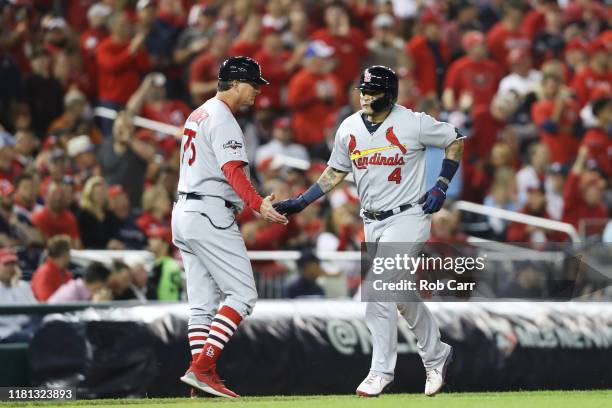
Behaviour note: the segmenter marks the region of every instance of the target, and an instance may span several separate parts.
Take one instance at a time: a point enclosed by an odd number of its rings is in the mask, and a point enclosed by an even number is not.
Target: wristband
[[[450,184],[450,182],[454,176],[459,166],[459,162],[449,159],[445,158],[442,163],[442,168],[439,177],[445,178]]]
[[[304,192],[301,196],[308,206],[311,203],[315,201],[324,195],[324,193],[318,183],[314,183],[308,190]]]

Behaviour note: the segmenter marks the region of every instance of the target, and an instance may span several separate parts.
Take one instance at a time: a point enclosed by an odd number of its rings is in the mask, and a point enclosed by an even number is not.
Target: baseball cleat
[[[439,366],[435,368],[430,369],[426,371],[425,396],[434,396],[441,390],[444,385],[444,381],[446,376],[446,372],[448,367],[453,360],[453,350],[451,346],[449,346],[449,351],[443,363]]]
[[[380,395],[384,390],[393,380],[391,379],[387,379],[375,373],[369,373],[365,380],[360,384],[356,390],[356,394],[362,397],[376,397]]]
[[[212,366],[211,368],[205,371],[199,372],[191,367],[188,370],[180,379],[183,382],[197,389],[212,395],[229,398],[238,398],[239,395],[228,389],[219,378],[216,372],[215,366]]]

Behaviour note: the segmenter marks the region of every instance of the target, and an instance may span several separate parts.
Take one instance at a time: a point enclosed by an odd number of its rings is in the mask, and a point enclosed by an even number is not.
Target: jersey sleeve
[[[441,148],[445,148],[455,141],[456,139],[463,138],[463,136],[457,132],[456,128],[448,123],[439,121],[426,114],[420,114],[419,143],[423,146],[432,146]]]
[[[334,146],[331,154],[327,164],[334,169],[346,172],[351,172],[352,168],[351,161],[349,156],[348,147],[346,142],[342,136],[339,129],[335,137]]]
[[[214,154],[220,168],[222,168],[227,162],[234,161],[242,161],[248,164],[248,160],[244,138],[244,137],[240,128],[236,123],[220,123],[211,129],[211,143]]]

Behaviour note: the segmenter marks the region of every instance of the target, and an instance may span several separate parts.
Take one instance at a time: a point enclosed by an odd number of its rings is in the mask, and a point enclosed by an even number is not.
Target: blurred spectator
[[[148,119],[180,127],[182,127],[192,110],[183,101],[174,99],[167,99],[166,87],[167,81],[165,76],[160,73],[151,73],[146,76],[140,86],[130,98],[127,104],[127,111],[134,115],[139,115]],[[159,150],[163,152],[166,157],[169,157],[174,150],[178,148],[175,137],[162,132],[157,132],[147,129],[143,129],[138,132],[139,138],[149,137],[154,141]]]
[[[0,248],[0,305],[20,305],[33,304],[37,303],[32,293],[29,283],[20,279],[21,274],[17,262],[17,257],[15,251],[9,248]],[[28,342],[33,336],[35,329],[31,324],[32,323],[30,317],[25,315],[10,315],[0,317],[0,342]]]
[[[489,193],[484,199],[484,205],[488,207],[497,208],[512,211],[516,211],[515,198],[515,185],[513,172],[507,168],[496,171]],[[493,234],[495,240],[504,240],[506,230],[508,222],[500,218],[489,216],[487,220]],[[502,150],[501,145],[493,149],[492,155],[496,155],[496,149]]]
[[[578,139],[577,128],[580,124],[578,107],[572,98],[571,91],[563,86],[563,78],[553,73],[544,73],[541,84],[541,90],[540,99],[532,105],[532,117],[535,124],[539,128],[540,142],[545,144],[549,149],[551,161],[567,164],[575,157],[579,143]]]
[[[72,246],[76,248],[82,248],[77,220],[73,213],[67,207],[67,203],[64,202],[62,195],[62,185],[56,182],[51,182],[48,187],[45,199],[45,206],[35,211],[32,216],[32,222],[43,234],[48,239],[58,235],[66,234],[72,238]]]
[[[13,212],[22,220],[31,223],[32,213],[37,209],[41,206],[36,202],[38,189],[37,180],[34,174],[27,172],[22,172],[17,178],[15,185],[15,190]]]
[[[504,95],[513,92],[523,101],[528,94],[535,92],[541,80],[541,73],[537,70],[532,68],[532,59],[529,50],[521,49],[512,49],[507,56],[506,62],[511,72],[502,79],[499,84],[498,93]]]
[[[54,304],[76,302],[85,302],[92,301],[96,302],[112,300],[112,294],[106,285],[106,283],[110,275],[109,269],[97,262],[93,262],[87,268],[83,277],[76,278],[65,283],[60,287],[55,292],[48,300],[48,304]]]
[[[142,202],[142,215],[137,219],[136,223],[141,230],[146,234],[152,227],[165,228],[170,228],[171,207],[172,203],[166,190],[162,186],[156,185],[146,190],[143,195]]]
[[[553,220],[561,220],[564,203],[563,200],[563,193],[566,175],[567,173],[567,167],[562,165],[559,163],[554,163],[549,166],[546,181],[546,189],[547,211]]]
[[[178,66],[184,66],[188,67],[194,58],[208,47],[212,38],[217,32],[215,21],[218,14],[218,9],[213,5],[208,5],[194,4],[191,9],[188,20],[188,27],[179,35],[174,52],[174,63]],[[186,69],[183,77],[188,77],[188,69]]]
[[[156,299],[156,294],[150,289],[148,284],[149,280],[149,275],[147,270],[148,266],[146,257],[139,254],[129,254],[124,257],[125,264],[129,265],[132,284],[132,288],[139,300],[144,301],[148,299],[152,300]]]
[[[265,8],[266,13],[262,16],[262,25],[264,29],[271,29],[275,31],[279,32],[286,28],[289,22],[289,20],[284,9],[287,2],[283,2],[283,0],[267,0]]]
[[[40,142],[34,135],[32,131],[28,130],[18,130],[15,134],[15,144],[14,148],[15,156],[14,160],[18,163],[22,170],[30,168],[33,163],[37,152],[40,146]]]
[[[522,49],[529,50],[531,44],[530,40],[523,32],[520,27],[523,16],[523,3],[515,1],[508,1],[502,3],[503,18],[490,29],[486,35],[487,46],[492,60],[497,61],[503,64],[506,60],[508,53],[514,49]]]
[[[603,201],[603,193],[605,189],[605,182],[597,172],[588,170],[585,167],[589,151],[588,146],[583,146],[578,150],[578,155],[567,178],[564,190],[564,204],[562,221],[572,224],[578,231],[588,235],[598,234],[602,232],[609,217],[608,210]]]
[[[301,255],[297,262],[297,274],[285,282],[283,290],[283,297],[291,299],[309,297],[324,297],[324,291],[317,283],[317,279],[325,274],[320,265],[320,261],[312,251],[306,250]]]
[[[87,116],[87,112],[89,109],[85,95],[77,89],[71,89],[64,95],[64,101],[65,111],[61,116],[53,121],[49,127],[48,133],[51,134],[59,130],[66,131],[72,135],[79,135],[84,134],[91,138],[93,143],[98,144],[102,141],[102,135],[100,131]]]
[[[589,65],[578,72],[574,77],[571,85],[576,95],[579,106],[585,105],[588,101],[590,96],[590,92],[597,86],[606,86],[609,88],[612,81],[612,68],[610,65],[610,53],[612,50],[612,46],[609,41],[605,42],[606,37],[602,36],[591,41],[588,46],[589,60]]]
[[[15,181],[18,174],[21,169],[21,167],[16,160],[15,148],[14,148],[16,141],[14,137],[8,133],[5,132],[0,129],[0,180],[9,180],[11,183]]]
[[[258,148],[256,154],[256,165],[259,166],[267,159],[272,159],[278,156],[286,156],[292,158],[303,160],[309,163],[309,155],[307,150],[304,146],[294,143],[293,142],[293,132],[291,128],[291,122],[289,118],[285,117],[281,117],[274,121],[273,136],[273,140],[259,147]]]
[[[261,87],[261,91],[256,100],[256,108],[265,108],[280,109],[284,107],[286,94],[284,90],[288,81],[301,60],[301,54],[297,53],[293,55],[288,51],[284,50],[280,33],[273,30],[264,34],[261,49],[255,53],[253,57],[261,66],[262,72],[265,72],[266,78],[271,84]]]
[[[98,67],[96,57],[97,51],[100,44],[108,35],[106,27],[108,19],[112,12],[112,8],[109,5],[99,2],[90,6],[87,13],[88,28],[81,33],[79,41],[79,45],[81,56],[83,60],[84,69],[92,84],[97,84],[98,78],[97,79]]]
[[[323,142],[324,132],[321,123],[330,111],[335,111],[341,104],[343,97],[343,86],[336,76],[330,73],[331,65],[330,57],[334,54],[334,50],[321,41],[313,41],[309,46],[304,56],[304,67],[290,79],[288,90],[288,104],[293,109],[292,124],[296,142],[309,147],[319,146]]]
[[[110,36],[102,41],[97,50],[98,76],[98,94],[100,105],[112,109],[119,110],[126,104],[129,98],[138,87],[140,76],[149,69],[149,57],[143,46],[146,36],[146,32],[138,31],[132,36],[132,26],[126,13],[122,12],[117,12],[110,17],[109,24]],[[111,134],[112,122],[102,121],[102,131],[105,136]]]
[[[116,234],[116,238],[123,244],[126,249],[143,249],[146,245],[146,238],[144,234],[136,224],[136,216],[132,211],[130,206],[129,197],[120,185],[115,184],[109,187],[108,191],[109,203],[109,209],[119,221],[119,225]]]
[[[182,271],[178,263],[171,257],[172,241],[170,228],[154,226],[148,230],[146,234],[149,240],[149,250],[154,253],[155,261],[152,272],[152,278],[149,280],[148,289],[155,295],[153,299],[167,301],[180,301],[183,284]]]
[[[146,50],[150,57],[151,68],[169,73],[169,69],[173,63],[173,51],[179,35],[186,20],[186,14],[181,0],[161,0],[157,2],[150,0],[139,0],[136,4],[138,31],[146,33],[146,37],[144,43]]]
[[[527,224],[522,223],[512,222],[508,227],[506,240],[512,242],[520,242],[540,244],[550,241],[554,241],[560,234]],[[541,182],[538,186],[530,186],[527,190],[527,198],[526,203],[519,212],[523,214],[550,219],[550,217],[546,210],[546,196],[544,183]]]
[[[7,180],[0,180],[0,247],[16,245],[18,244],[16,230],[12,224],[13,216],[12,217],[13,200],[14,186]]]
[[[68,142],[66,148],[70,160],[71,166],[70,172],[73,179],[78,188],[82,188],[86,180],[93,176],[97,176],[101,174],[101,169],[97,162],[97,158],[95,154],[95,147],[88,135],[81,135],[71,138]]]
[[[404,51],[404,41],[395,33],[396,24],[395,19],[389,14],[380,14],[375,17],[372,23],[373,36],[366,42],[366,46],[369,52],[363,66],[382,65],[386,66],[396,71],[401,68],[406,69],[408,65],[408,59]]]
[[[119,225],[119,221],[112,212],[108,208],[108,194],[106,182],[99,176],[95,176],[88,179],[84,187],[81,197],[80,204],[80,208],[76,215],[84,248],[89,249],[125,249],[124,245],[117,239],[117,232]]]
[[[156,151],[150,145],[134,137],[134,128],[132,116],[125,112],[120,112],[113,125],[113,136],[105,139],[98,151],[98,159],[104,176],[109,184],[120,184],[128,194],[132,207],[139,207],[142,194],[147,164],[153,160]]]
[[[563,61],[568,69],[569,80],[572,81],[575,74],[582,71],[583,69],[587,68],[589,60],[588,59],[587,48],[588,44],[584,38],[573,38],[567,42],[564,51],[564,57]]]
[[[46,174],[40,184],[39,195],[44,197],[46,195],[48,187],[51,182],[61,183],[65,176],[67,176],[68,166],[68,159],[64,151],[59,148],[54,148],[54,149],[42,152],[37,158],[38,166],[44,174]]]
[[[447,17],[448,21],[443,25],[443,37],[449,48],[450,55],[455,56],[460,55],[462,51],[461,46],[461,41],[462,35],[466,32],[474,30],[484,32],[484,27],[482,23],[478,18],[479,8],[479,4],[472,0],[458,0],[448,3],[449,8]],[[438,13],[430,12],[435,17]]]
[[[420,91],[420,95],[438,97],[442,93],[446,68],[450,61],[450,51],[446,42],[441,36],[441,30],[442,18],[435,12],[428,8],[421,16],[419,22],[422,28],[421,32],[417,32],[407,44],[406,51],[410,57],[414,78],[415,85]]]
[[[564,20],[564,16],[562,10],[558,7],[548,7],[545,12],[545,25],[537,32],[533,41],[533,54],[538,66],[543,62],[552,59],[562,59],[564,52],[565,44],[565,40],[563,36]]]
[[[40,48],[35,50],[31,58],[32,73],[24,79],[24,98],[29,107],[30,114],[32,118],[32,129],[37,137],[41,140],[46,137],[49,126],[51,122],[62,114],[64,106],[63,101],[63,97],[64,93],[61,84],[51,74],[50,66],[51,60],[46,50]]]
[[[70,252],[71,248],[70,237],[61,235],[49,239],[47,247],[47,259],[35,271],[32,278],[32,290],[36,298],[40,301],[47,301],[52,294],[62,285],[72,280],[73,276],[71,272],[67,269],[71,259]]]
[[[517,263],[516,269],[516,275],[511,277],[506,287],[502,288],[501,292],[498,297],[529,299],[540,299],[544,297],[545,293],[544,286],[543,284],[545,279],[543,275],[542,270],[538,265],[531,261],[522,261]]]
[[[528,189],[538,188],[544,182],[550,163],[549,151],[546,145],[539,143],[535,143],[528,148],[528,164],[524,167],[516,174],[517,192],[517,202],[520,207],[524,206],[528,202]]]
[[[460,109],[466,111],[477,105],[488,105],[495,94],[503,73],[495,61],[486,58],[486,48],[484,35],[476,31],[472,31],[465,34],[462,39],[462,45],[467,55],[454,61],[448,69],[445,81],[445,87],[442,99],[444,106],[447,110]]]
[[[468,237],[459,230],[460,216],[459,210],[452,212],[444,208],[432,215],[432,223],[431,236],[427,243],[446,243],[450,244],[457,243],[467,243]]]
[[[261,17],[258,13],[250,16],[242,27],[239,34],[234,41],[229,51],[229,55],[242,55],[250,57],[253,57],[256,52],[261,48],[261,35],[262,31],[261,22]]]
[[[231,41],[227,33],[219,32],[212,38],[210,47],[207,51],[201,54],[192,61],[190,68],[189,84],[188,87],[191,98],[192,105],[198,106],[216,94],[218,70],[220,65],[225,59],[228,53]]]
[[[297,53],[306,49],[309,41],[308,36],[308,18],[304,11],[300,10],[293,10],[288,14],[289,20],[289,28],[282,36],[283,43],[285,48],[293,50]]]
[[[345,91],[350,83],[359,77],[362,65],[362,60],[366,56],[367,52],[364,35],[362,31],[350,25],[350,17],[347,10],[342,2],[337,1],[333,1],[326,6],[324,13],[324,17],[325,27],[314,32],[310,37],[313,41],[321,41],[332,47],[334,56],[336,60],[335,68],[333,72],[339,80],[341,85],[338,90],[341,94]]]
[[[107,285],[112,292],[112,300],[137,300],[144,301],[147,299],[139,297],[140,292],[133,284],[129,266],[121,260],[114,260],[112,263],[111,273],[107,280]]]
[[[612,140],[611,136],[612,128],[612,98],[608,96],[595,100],[592,105],[592,110],[593,114],[597,120],[597,126],[587,130],[581,142],[581,146],[587,146],[589,150],[589,158],[593,160],[597,168],[609,179],[612,175]]]

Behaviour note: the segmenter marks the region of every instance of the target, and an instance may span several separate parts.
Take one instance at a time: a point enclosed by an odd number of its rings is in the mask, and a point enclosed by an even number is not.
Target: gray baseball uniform
[[[339,170],[353,173],[363,211],[376,212],[394,210],[398,212],[382,221],[375,221],[364,217],[366,242],[405,242],[407,251],[412,255],[417,255],[430,234],[431,216],[424,214],[417,202],[426,191],[425,178],[425,147],[430,146],[445,148],[457,139],[455,128],[449,124],[437,121],[424,113],[417,113],[396,104],[375,133],[370,134],[361,117],[361,110],[344,120],[337,130],[334,148],[327,165]],[[393,378],[397,355],[397,314],[398,310],[407,321],[415,334],[420,355],[427,369],[441,363],[447,352],[449,346],[441,342],[438,327],[427,307],[422,302],[398,303],[369,302],[366,307],[366,322],[373,337],[373,354],[371,371],[387,378]],[[411,208],[399,213],[399,206],[413,204]]]
[[[189,325],[209,326],[219,307],[220,300],[224,296],[224,304],[234,309],[243,317],[250,314],[257,298],[256,288],[250,262],[243,239],[235,220],[235,212],[244,205],[224,176],[221,166],[230,161],[248,161],[242,132],[229,107],[219,99],[212,98],[197,109],[187,118],[181,143],[179,193],[172,214],[172,227],[174,244],[180,249],[186,271],[187,293],[191,311]]]

